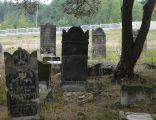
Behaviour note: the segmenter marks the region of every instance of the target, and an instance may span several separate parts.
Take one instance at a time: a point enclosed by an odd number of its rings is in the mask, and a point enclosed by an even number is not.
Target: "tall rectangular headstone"
[[[51,23],[46,23],[45,25],[41,25],[40,32],[40,47],[41,51],[40,49],[41,54],[51,54],[55,56],[56,54],[56,26],[54,25],[49,24]]]
[[[87,31],[84,33],[82,29],[79,27],[71,27],[67,33],[64,29],[63,31],[62,38],[62,62],[61,73],[62,87],[64,90],[71,91],[83,91],[86,89],[87,71],[88,52],[88,47],[89,31]]]
[[[38,77],[37,58],[37,51],[35,51],[30,54],[25,50],[20,48],[19,49],[12,54],[12,55],[7,52],[4,53],[5,63],[6,84],[7,88],[7,99],[8,109],[12,120],[39,120],[38,112],[39,96],[39,88]]]
[[[106,55],[106,37],[104,32],[102,28],[98,28],[92,31],[92,48],[93,46],[92,51],[92,56],[93,58],[100,57],[104,57],[105,59]]]

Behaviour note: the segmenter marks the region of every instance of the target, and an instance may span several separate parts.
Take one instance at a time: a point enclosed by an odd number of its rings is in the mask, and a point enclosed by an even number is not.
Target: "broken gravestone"
[[[63,31],[62,38],[62,63],[61,74],[62,88],[66,91],[84,91],[86,90],[87,76],[87,70],[88,52],[88,47],[89,31],[87,31],[84,33],[82,29],[79,27],[71,27],[67,33],[64,29]]]
[[[41,56],[42,56],[44,60],[51,60],[51,56],[52,57],[56,55],[56,26],[54,25],[49,24],[51,23],[46,23],[45,25],[41,25],[40,30],[40,50]]]
[[[7,88],[7,98],[8,110],[10,114],[12,120],[39,120],[38,112],[39,96],[39,86],[38,79],[37,60],[37,51],[35,51],[30,54],[25,50],[20,48],[19,49],[12,54],[12,55],[7,52],[4,53],[5,63],[6,84]]]
[[[153,120],[152,116],[150,114],[146,113],[139,113],[129,112],[123,113],[125,112],[121,111],[119,113],[119,120]]]
[[[97,57],[101,57],[104,58],[102,57],[106,58],[106,37],[104,32],[102,28],[98,28],[92,31],[92,48],[93,46],[92,51],[92,56],[93,58]]]
[[[125,106],[134,105],[138,104],[143,102],[150,103],[153,93],[153,88],[147,86],[139,85],[122,85],[121,90],[121,105]]]

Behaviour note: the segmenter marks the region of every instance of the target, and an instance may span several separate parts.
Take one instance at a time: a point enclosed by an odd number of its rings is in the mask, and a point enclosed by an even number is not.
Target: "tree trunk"
[[[114,74],[114,81],[119,80],[120,80],[123,78],[132,78],[133,76],[134,71],[134,67],[137,62],[138,58],[139,58],[143,48],[150,26],[150,24],[152,13],[156,3],[156,0],[148,0],[144,6],[143,8],[144,12],[143,13],[142,24],[141,26],[138,34],[135,41],[133,40],[132,23],[132,12],[134,1],[135,0],[123,0],[123,5],[121,9],[122,15],[122,46],[121,57]]]

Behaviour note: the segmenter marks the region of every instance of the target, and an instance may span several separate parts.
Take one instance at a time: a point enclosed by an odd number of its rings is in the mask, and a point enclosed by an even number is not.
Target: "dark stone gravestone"
[[[87,31],[84,33],[82,29],[79,27],[71,27],[67,33],[64,29],[63,31],[62,38],[62,61],[61,76],[62,86],[63,90],[68,91],[82,91],[86,90],[87,69],[88,53],[88,47],[89,31]]]
[[[7,52],[4,53],[5,61],[5,71],[6,77],[7,95],[7,99],[8,109],[12,120],[39,120],[38,112],[39,96],[39,89],[37,63],[37,51],[35,51],[30,54],[25,50],[20,48],[19,49],[12,54],[12,55]]]
[[[56,26],[54,25],[49,24],[51,23],[46,23],[45,25],[41,25],[40,32],[40,44],[41,54],[51,54],[55,56],[56,54]]]
[[[92,51],[92,56],[93,58],[98,57],[104,57],[105,59],[106,55],[106,37],[104,32],[102,28],[98,28],[92,31],[92,48],[93,46]]]
[[[45,81],[47,85],[48,88],[50,88],[51,76],[51,64],[47,63],[49,62],[42,61],[38,61],[38,71],[39,81],[42,82],[40,81]]]

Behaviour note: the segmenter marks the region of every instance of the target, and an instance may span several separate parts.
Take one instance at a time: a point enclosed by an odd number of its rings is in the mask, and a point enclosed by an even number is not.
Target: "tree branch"
[[[135,42],[134,47],[133,54],[134,64],[136,63],[138,58],[139,58],[143,48],[144,44],[145,41],[150,27],[150,24],[152,15],[156,2],[156,0],[148,0],[144,6],[143,9],[144,10],[143,14],[142,23],[138,34]]]
[[[123,4],[121,9],[122,17],[122,57],[120,58],[126,59],[130,57],[132,52],[133,39],[132,28],[132,12],[134,1],[135,0],[123,0]]]

